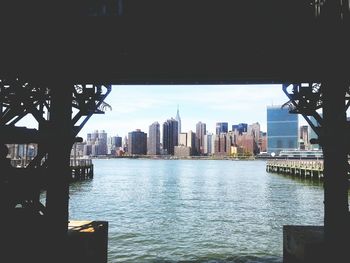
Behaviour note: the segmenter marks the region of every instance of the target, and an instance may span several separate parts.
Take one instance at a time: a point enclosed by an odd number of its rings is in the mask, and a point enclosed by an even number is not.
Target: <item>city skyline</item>
[[[215,126],[217,122],[227,122],[230,130],[233,124],[245,123],[249,124],[259,122],[262,131],[266,131],[266,107],[272,105],[280,105],[288,101],[288,99],[282,90],[282,84],[268,84],[263,85],[146,85],[114,85],[111,94],[106,98],[106,102],[112,106],[112,111],[107,111],[105,114],[92,116],[77,136],[85,138],[87,133],[97,130],[104,130],[111,136],[119,136],[124,138],[129,132],[140,129],[148,134],[149,125],[157,121],[161,126],[167,119],[176,118],[178,106],[181,119],[181,129],[184,133],[190,130],[196,131],[196,123],[201,122],[206,123],[206,128],[208,132],[215,133]],[[18,125],[30,128],[35,128],[36,122],[30,117],[25,119]],[[300,118],[300,124],[307,123],[301,118]]]
[[[176,118],[178,106],[181,117],[181,129],[184,133],[190,130],[196,131],[196,124],[200,121],[207,124],[207,131],[215,134],[215,126],[217,122],[228,122],[229,130],[233,124],[244,123],[252,123],[259,122],[261,126],[261,130],[266,132],[266,107],[272,105],[279,105],[289,101],[283,92],[280,84],[274,84],[272,85],[154,85],[144,86],[140,85],[124,86],[113,86],[111,94],[107,97],[106,101],[112,106],[112,111],[108,111],[103,115],[99,115],[93,116],[79,134],[79,136],[84,137],[93,130],[102,129],[112,136],[118,135],[123,137],[133,130],[140,129],[147,133],[150,124],[157,121],[161,125],[169,119]],[[304,121],[300,119],[302,125]]]

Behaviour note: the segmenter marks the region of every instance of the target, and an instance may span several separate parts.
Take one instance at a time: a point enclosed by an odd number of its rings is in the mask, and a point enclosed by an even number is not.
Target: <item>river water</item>
[[[265,169],[266,161],[194,160],[103,159],[93,160],[95,175],[91,181],[73,183],[70,187],[70,220],[109,220],[108,262],[263,262],[282,262],[282,225],[323,225],[323,188],[321,183],[293,179],[279,175],[266,173]]]

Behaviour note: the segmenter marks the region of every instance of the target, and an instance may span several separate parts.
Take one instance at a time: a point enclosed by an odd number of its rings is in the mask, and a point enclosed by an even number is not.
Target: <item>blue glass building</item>
[[[216,134],[218,135],[222,133],[227,133],[228,131],[228,123],[226,122],[217,122],[216,125]]]
[[[273,153],[278,154],[282,150],[299,149],[298,140],[298,114],[290,114],[288,109],[284,108],[282,110],[281,105],[277,106],[268,106],[267,109],[267,153]]]
[[[248,124],[246,123],[240,123],[236,125],[232,125],[232,131],[233,131],[237,130],[241,136],[243,133],[248,131]]]

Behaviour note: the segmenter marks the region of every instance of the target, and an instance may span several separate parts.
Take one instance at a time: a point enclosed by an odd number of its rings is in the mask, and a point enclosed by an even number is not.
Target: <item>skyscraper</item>
[[[206,124],[201,122],[198,122],[196,125],[196,150],[197,154],[203,154],[204,152],[204,136],[206,133]]]
[[[147,134],[138,129],[135,130],[137,131],[129,132],[128,137],[128,141],[129,145],[128,146],[128,150],[129,154],[140,154],[144,155],[147,154]]]
[[[268,153],[273,153],[278,154],[281,150],[290,149],[298,149],[298,114],[290,114],[288,109],[284,108],[281,108],[281,106],[267,106],[267,138],[268,140],[267,145],[267,149]]]
[[[203,144],[203,153],[209,155],[213,154],[212,153],[212,143],[213,139],[212,141],[213,134],[209,133],[211,134],[208,134],[204,135]]]
[[[179,112],[179,105],[177,108],[177,112],[175,120],[178,122],[178,134],[182,133],[181,132],[181,120]]]
[[[149,127],[149,139],[148,150],[148,154],[153,155],[159,155],[160,153],[160,126],[158,122],[153,122]]]
[[[103,130],[98,133],[98,155],[106,155],[107,153],[107,133]]]
[[[216,125],[216,134],[219,135],[221,133],[227,133],[228,131],[228,123],[226,122],[217,122]]]
[[[116,151],[121,147],[122,147],[122,138],[118,136],[110,136],[112,137],[108,137],[107,144],[108,151],[106,152],[109,154],[115,155]]]
[[[163,123],[163,150],[167,150],[167,153],[173,155],[174,153],[174,147],[178,145],[178,134],[179,136],[178,129],[178,122],[174,119],[172,118]]]
[[[260,152],[259,144],[260,136],[260,124],[257,122],[249,125],[248,124],[247,134],[253,136],[254,146],[254,151],[253,149],[254,154],[256,154]]]
[[[92,133],[88,133],[87,136],[87,146],[85,151],[83,152],[87,155],[91,154],[92,155],[96,156],[101,155],[106,155],[107,153],[107,133],[103,130],[99,132],[100,131],[96,130]]]

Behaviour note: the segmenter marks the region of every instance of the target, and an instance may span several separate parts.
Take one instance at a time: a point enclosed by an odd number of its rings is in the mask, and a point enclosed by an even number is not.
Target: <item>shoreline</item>
[[[100,156],[88,157],[91,159],[137,159],[160,160],[228,160],[233,161],[250,160],[248,161],[257,160],[323,160],[323,158],[315,158],[307,157],[309,158],[291,157],[287,157],[289,158],[284,157],[258,156],[251,156],[239,157],[217,156],[190,156],[186,157],[168,156],[169,155],[165,156],[157,155],[159,156],[143,155],[136,155],[132,156]]]
[[[109,156],[89,157],[92,159],[139,159],[160,160],[233,160],[231,161],[240,160],[255,160],[257,159],[253,156],[247,157],[226,157],[228,156],[221,157],[201,156],[178,157],[174,156],[156,156],[140,155],[137,155],[133,156]]]

